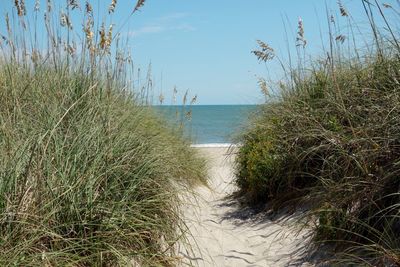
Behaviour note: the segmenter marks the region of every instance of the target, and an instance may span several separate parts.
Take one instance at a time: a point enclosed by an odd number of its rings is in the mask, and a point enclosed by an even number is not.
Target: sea
[[[211,146],[228,146],[235,143],[235,137],[247,127],[249,123],[249,118],[254,115],[257,109],[257,105],[194,105],[190,106],[156,106],[157,113],[158,112],[167,119],[168,122],[175,127],[182,127],[185,135],[189,138],[194,146],[204,147]]]

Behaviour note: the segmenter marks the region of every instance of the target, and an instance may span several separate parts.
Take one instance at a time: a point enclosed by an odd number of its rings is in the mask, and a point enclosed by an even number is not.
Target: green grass
[[[1,47],[3,52],[0,64],[0,266],[126,266],[130,263],[136,262],[142,266],[174,266],[178,261],[176,244],[185,237],[187,230],[180,216],[180,200],[178,196],[180,190],[190,191],[191,186],[205,182],[205,164],[179,133],[167,127],[165,122],[156,116],[151,107],[140,104],[149,101],[141,96],[146,89],[132,90],[129,78],[129,60],[114,59],[113,50],[122,58],[120,47],[101,47],[101,35],[98,40],[90,37],[89,31],[98,32],[89,25],[80,52],[62,51],[62,45],[50,41],[58,39],[73,43],[68,37],[71,30],[56,25],[58,13],[53,11],[47,15],[48,30],[47,35],[50,46],[39,53],[40,45],[30,48],[28,36],[36,30],[24,28],[25,15],[21,14],[13,25]],[[73,9],[69,5],[68,12],[85,12],[84,20],[93,21],[93,14],[88,11]],[[38,55],[27,57],[22,54]]]
[[[400,51],[396,45],[398,39],[388,39],[381,33],[382,39],[378,38],[370,51],[376,51],[363,57],[345,56],[339,53],[330,55],[328,60],[313,61],[309,66],[302,66],[289,74],[289,83],[281,84],[279,96],[273,97],[260,109],[259,114],[247,132],[243,133],[239,141],[243,144],[239,150],[237,158],[237,183],[240,189],[240,193],[249,204],[270,202],[276,211],[287,205],[297,207],[306,205],[310,209],[305,216],[313,223],[314,237],[316,244],[331,244],[335,252],[334,259],[330,259],[332,264],[381,265],[400,265],[400,135]]]

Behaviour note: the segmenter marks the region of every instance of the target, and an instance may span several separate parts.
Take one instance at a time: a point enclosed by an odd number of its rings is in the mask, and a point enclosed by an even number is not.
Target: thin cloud
[[[196,30],[196,28],[186,22],[180,21],[184,18],[190,17],[188,13],[172,13],[161,17],[154,19],[152,23],[139,28],[132,31],[128,32],[128,36],[135,36],[135,37],[148,34],[157,34],[165,32],[179,31],[186,32],[191,32]]]
[[[188,32],[195,31],[196,29],[196,28],[189,24],[182,24],[180,25],[179,25],[175,27],[172,28],[175,30],[185,31]]]
[[[127,34],[130,36],[137,36],[145,34],[153,34],[162,32],[166,30],[165,27],[158,25],[154,25],[150,26],[145,26],[136,30],[132,31],[131,31]]]
[[[188,17],[191,15],[189,13],[179,12],[175,13],[173,13],[162,16],[156,19],[157,21],[161,21],[163,22],[167,21],[176,20]]]

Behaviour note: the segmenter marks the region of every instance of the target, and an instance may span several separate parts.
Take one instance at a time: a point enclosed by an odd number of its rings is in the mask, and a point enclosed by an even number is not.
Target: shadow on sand
[[[278,242],[278,238],[285,238],[287,231],[293,232],[297,235],[302,235],[301,242],[296,243],[296,249],[289,254],[283,255],[292,259],[283,265],[275,265],[278,266],[333,266],[329,263],[334,257],[333,248],[327,245],[316,245],[313,241],[313,235],[312,231],[306,231],[310,228],[305,221],[303,215],[307,208],[294,210],[287,209],[283,209],[279,213],[273,212],[269,205],[254,205],[256,206],[243,205],[242,199],[236,195],[232,194],[220,200],[215,206],[219,208],[226,208],[227,210],[222,217],[219,223],[226,220],[239,227],[241,226],[260,227],[256,230],[263,230],[274,225],[278,225],[282,227],[275,230],[259,236],[266,239],[273,237]],[[267,250],[269,244],[265,244]],[[279,259],[276,263],[278,264]]]

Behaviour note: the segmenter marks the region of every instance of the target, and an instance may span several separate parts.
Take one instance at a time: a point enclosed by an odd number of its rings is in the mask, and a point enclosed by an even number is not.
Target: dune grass
[[[0,266],[130,266],[174,266],[179,260],[176,254],[176,243],[186,235],[185,226],[180,217],[178,192],[184,188],[188,191],[193,184],[205,182],[205,169],[203,160],[199,158],[179,133],[167,127],[164,121],[156,116],[151,107],[142,104],[148,102],[143,97],[143,88],[133,91],[129,76],[129,57],[125,57],[119,47],[113,47],[113,38],[110,33],[104,35],[103,26],[98,30],[94,27],[94,15],[89,2],[80,9],[74,7],[75,1],[69,1],[64,13],[53,10],[52,1],[48,1],[44,11],[36,10],[34,15],[45,13],[44,26],[47,31],[47,47],[28,38],[38,29],[26,26],[29,16],[25,9],[24,1],[15,1],[16,23],[6,16],[8,30],[1,43],[2,55],[0,63]],[[82,12],[85,21],[81,45],[75,43],[67,15],[73,12]],[[142,6],[145,1],[140,1],[131,9],[136,10]]]
[[[375,37],[369,51],[374,51],[361,56],[359,49],[356,56],[340,54],[333,46],[326,59],[312,61],[309,65],[297,68],[288,74],[288,83],[280,83],[279,94],[269,97],[268,101],[260,110],[250,129],[240,137],[242,144],[237,155],[237,183],[240,188],[240,193],[248,203],[270,203],[276,211],[288,205],[297,207],[306,205],[309,209],[305,216],[311,221],[316,245],[331,244],[335,253],[328,262],[339,265],[396,266],[400,264],[400,180],[399,175],[400,141],[399,137],[400,101],[400,52],[397,38],[390,26],[386,34],[378,29],[377,25],[371,22],[372,29]],[[370,19],[370,11],[379,13],[381,7],[377,0],[375,7],[365,0],[359,3],[365,7]],[[261,42],[261,49],[256,54],[259,58],[273,51]],[[331,33],[331,45],[342,41]],[[340,5],[341,16],[349,16],[344,7]],[[265,90],[266,83],[261,83]]]

